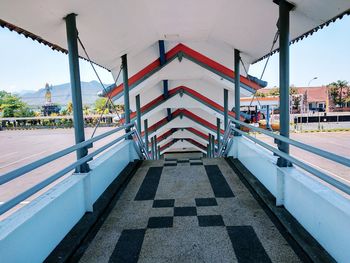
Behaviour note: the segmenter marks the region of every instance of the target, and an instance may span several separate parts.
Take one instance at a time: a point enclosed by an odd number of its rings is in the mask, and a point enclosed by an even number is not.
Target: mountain
[[[63,84],[52,86],[51,92],[52,96],[52,102],[58,104],[62,105],[66,105],[70,101],[72,100],[71,95],[71,90],[70,83]],[[98,97],[97,93],[102,90],[100,83],[94,80],[89,82],[81,82],[82,96],[83,100],[83,104],[93,104]],[[32,92],[20,93],[19,95],[22,99],[26,103],[31,106],[40,106],[44,104],[45,100],[45,88]],[[106,88],[109,85],[105,85]]]

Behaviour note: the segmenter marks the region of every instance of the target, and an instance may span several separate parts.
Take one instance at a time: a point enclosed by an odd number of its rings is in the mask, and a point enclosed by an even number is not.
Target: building
[[[291,94],[290,103],[291,112],[300,113],[311,112],[309,111],[328,112],[334,110],[335,106],[332,102],[329,97],[328,90],[327,86],[317,86],[315,87],[293,87],[296,92],[293,94]],[[279,97],[274,91],[278,88],[266,88],[259,90],[259,94],[265,94],[261,97],[259,96],[253,100],[252,106],[258,105],[262,105],[261,108],[264,108],[267,104],[273,106],[275,108],[279,106]],[[248,101],[252,100],[244,97],[244,101],[242,105]],[[272,94],[272,96],[268,95]]]

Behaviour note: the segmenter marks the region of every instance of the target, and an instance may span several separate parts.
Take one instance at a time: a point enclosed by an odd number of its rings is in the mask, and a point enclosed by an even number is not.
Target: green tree
[[[14,112],[14,117],[35,117],[35,112],[27,107],[24,107],[19,109]]]
[[[113,108],[113,106],[111,102],[106,98],[102,97],[104,98],[98,98],[95,102],[95,106],[94,104],[95,111],[99,114],[107,114],[111,112]]]
[[[345,102],[350,99],[350,94],[349,85],[347,81],[343,80],[339,80],[335,82],[333,82],[328,85],[329,91],[330,96],[334,104],[339,105],[342,109],[344,106]],[[345,95],[344,92],[346,89],[347,93]]]
[[[17,118],[18,117],[23,117],[18,115],[22,115],[20,114],[28,111],[28,109],[25,103],[17,96],[12,94],[5,91],[0,91],[0,111],[2,111],[3,118],[4,117],[15,117],[15,113]],[[27,110],[23,110],[26,109],[27,109]]]
[[[260,97],[261,98],[266,97],[266,93],[264,93],[257,91],[255,95],[256,97]]]

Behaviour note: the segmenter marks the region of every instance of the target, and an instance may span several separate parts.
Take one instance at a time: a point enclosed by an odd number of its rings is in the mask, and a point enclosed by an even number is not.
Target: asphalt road
[[[337,154],[350,159],[350,132],[319,132],[317,133],[291,133],[291,138],[297,141]],[[290,154],[298,158],[320,170],[328,173],[328,174],[341,179],[350,183],[350,168],[346,167],[342,165],[326,159],[305,151],[291,145],[290,150]],[[271,138],[261,134],[255,136],[264,141],[274,145],[273,141]]]

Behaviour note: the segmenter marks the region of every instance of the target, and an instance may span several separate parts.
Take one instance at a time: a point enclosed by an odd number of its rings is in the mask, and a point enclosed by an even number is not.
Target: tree
[[[95,106],[94,104],[95,110],[98,114],[106,114],[110,113],[113,108],[113,106],[109,99],[102,97],[104,98],[98,98],[95,102]]]
[[[24,107],[19,109],[14,112],[14,117],[35,117],[35,112],[27,107]]]
[[[329,90],[329,93],[333,102],[335,105],[339,105],[342,109],[343,108],[346,101],[350,99],[349,92],[350,94],[349,86],[348,82],[344,80],[338,80],[338,81],[330,83],[328,86]],[[346,88],[347,93],[345,95],[344,92]]]
[[[301,102],[302,96],[303,95],[292,95],[293,108],[297,110],[298,110]]]
[[[255,94],[256,97],[262,97],[260,98],[266,97],[266,95],[268,94],[264,93],[257,91]]]
[[[0,109],[3,113],[3,117],[15,117],[15,113],[16,113],[16,117],[24,117],[19,115],[21,115],[21,113],[28,112],[28,110],[29,110],[24,102],[17,96],[12,94],[5,91],[0,91]]]

